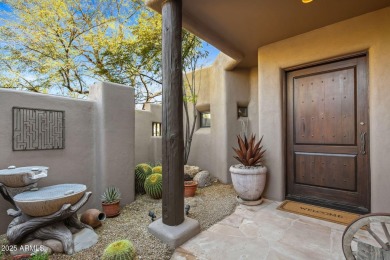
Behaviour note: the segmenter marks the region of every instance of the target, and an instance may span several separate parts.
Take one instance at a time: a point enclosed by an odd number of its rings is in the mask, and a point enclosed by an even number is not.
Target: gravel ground
[[[136,197],[136,201],[124,207],[121,212],[120,216],[108,219],[104,222],[103,226],[95,230],[99,237],[99,241],[95,246],[71,256],[60,254],[53,254],[49,259],[81,259],[85,260],[94,259],[99,259],[106,246],[112,242],[121,239],[128,239],[132,241],[136,248],[139,259],[169,259],[173,253],[168,247],[153,236],[148,233],[147,228],[150,223],[150,219],[148,215],[149,210],[153,210],[158,218],[162,216],[161,209],[161,200],[155,200],[146,195],[140,195]],[[191,205],[189,217],[198,220],[203,231],[233,212],[237,204],[235,197],[236,195],[232,185],[226,185],[218,183],[214,183],[213,185],[202,189],[198,189],[195,197],[185,199],[185,204]],[[0,245],[6,243],[5,234],[0,237]]]

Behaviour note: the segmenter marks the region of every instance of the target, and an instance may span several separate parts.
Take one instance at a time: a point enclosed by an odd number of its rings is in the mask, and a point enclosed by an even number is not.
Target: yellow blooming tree
[[[161,94],[161,18],[158,14],[148,11],[141,0],[6,0],[1,2],[3,6],[0,17],[0,87],[22,89],[37,92],[46,93],[50,91],[70,96],[89,95],[88,85],[97,80],[102,80],[129,85],[136,88],[136,103],[155,102]],[[190,64],[190,60],[196,56],[207,54],[200,49],[202,41],[184,30],[183,37],[183,54],[184,64]]]

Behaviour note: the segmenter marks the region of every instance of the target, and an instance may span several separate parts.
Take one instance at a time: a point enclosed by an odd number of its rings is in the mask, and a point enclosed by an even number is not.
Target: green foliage
[[[157,173],[162,174],[162,166],[156,166],[152,168],[152,173]]]
[[[131,241],[127,240],[120,240],[114,242],[107,246],[103,253],[102,260],[131,260],[136,259],[136,251]]]
[[[156,173],[153,174],[146,178],[144,185],[145,190],[147,194],[151,197],[155,199],[160,199],[162,196],[162,174]]]
[[[141,194],[145,194],[144,184],[147,177],[152,174],[152,168],[149,164],[143,163],[139,164],[135,167],[135,186],[136,192]]]
[[[48,253],[44,252],[39,252],[41,251],[33,253],[30,259],[31,260],[48,260],[49,258],[49,257]]]
[[[256,144],[255,139],[255,135],[252,134],[248,142],[246,135],[243,140],[238,134],[237,138],[239,147],[237,148],[238,149],[234,148],[233,149],[237,155],[233,157],[236,159],[245,166],[256,166],[261,165],[262,159],[264,155],[265,151],[266,150],[262,150],[263,146],[261,146],[261,144],[263,137]]]
[[[116,202],[120,200],[121,194],[118,188],[116,187],[108,187],[104,192],[102,195],[101,199],[103,203],[107,203],[108,204]]]
[[[0,9],[0,37],[1,41],[0,50],[0,87],[22,89],[43,93],[53,92],[74,97],[89,95],[88,86],[92,80],[107,81],[133,86],[136,91],[136,104],[147,102],[155,102],[161,94],[161,60],[162,44],[161,39],[162,23],[160,15],[147,9],[142,0],[119,1],[115,0],[98,0],[94,1],[82,0],[13,0],[4,2],[9,8]],[[202,41],[187,31],[183,30],[183,71],[192,70],[193,60],[207,56],[207,52],[202,50]]]

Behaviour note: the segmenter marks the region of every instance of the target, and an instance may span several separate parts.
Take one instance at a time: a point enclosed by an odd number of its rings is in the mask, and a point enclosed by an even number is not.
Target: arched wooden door
[[[349,59],[287,72],[287,198],[300,201],[361,213],[370,212],[369,126],[368,113],[368,96],[366,56]]]

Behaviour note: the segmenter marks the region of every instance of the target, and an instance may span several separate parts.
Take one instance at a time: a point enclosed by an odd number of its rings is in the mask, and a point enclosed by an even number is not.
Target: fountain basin
[[[13,188],[25,187],[26,186],[35,183],[42,178],[47,177],[47,173],[49,168],[44,166],[36,166],[22,167],[16,168],[15,166],[11,166],[7,169],[0,170],[0,183],[3,183],[5,186]]]
[[[19,194],[14,197],[14,200],[16,204],[21,210],[24,213],[31,216],[36,217],[46,216],[54,213],[61,209],[64,204],[70,204],[72,205],[78,202],[82,197],[86,191],[86,186],[81,184],[61,184],[40,188],[35,191],[27,191]]]

